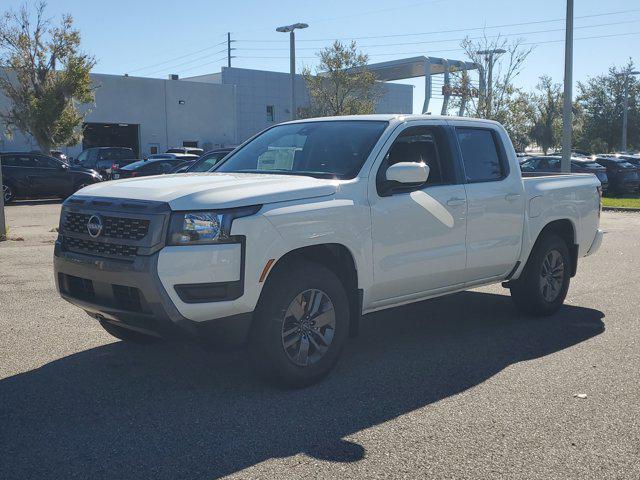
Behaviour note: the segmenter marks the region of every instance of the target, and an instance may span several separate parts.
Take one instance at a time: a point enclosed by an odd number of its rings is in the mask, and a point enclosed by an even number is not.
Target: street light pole
[[[290,83],[290,92],[291,96],[290,103],[290,116],[291,120],[295,120],[296,116],[295,89],[295,77],[296,73],[295,60],[295,30],[307,28],[309,24],[301,23],[298,23],[290,25],[276,28],[276,31],[282,33],[289,33],[290,41],[290,76],[291,74]]]
[[[488,119],[491,115],[492,107],[492,98],[493,78],[494,56],[496,54],[502,54],[507,52],[503,49],[492,49],[490,50],[483,50],[475,52],[479,55],[484,55],[487,59],[488,63],[487,74],[487,82],[484,103],[483,107],[486,111],[485,115]]]
[[[623,98],[623,112],[622,123],[621,146],[621,152],[626,152],[627,148],[627,141],[628,119],[628,87],[629,79],[631,75],[640,75],[640,71],[628,71],[617,74],[618,77],[624,77]]]
[[[572,75],[573,53],[573,0],[567,0],[566,9],[565,55],[564,84],[563,119],[562,148],[561,171],[566,173],[570,172],[572,148]]]

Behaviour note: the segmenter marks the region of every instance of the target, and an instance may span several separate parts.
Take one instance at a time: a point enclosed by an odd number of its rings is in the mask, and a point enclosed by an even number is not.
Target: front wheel
[[[8,204],[12,202],[14,199],[15,194],[14,193],[12,189],[9,185],[3,185],[2,188],[4,204]]]
[[[564,302],[569,288],[571,272],[571,264],[569,252],[566,242],[560,237],[554,234],[549,234],[542,238],[535,247],[520,278],[509,283],[512,298],[517,307],[525,313],[542,316],[551,315],[557,311]]]
[[[329,373],[336,363],[348,336],[349,324],[349,304],[342,282],[332,271],[318,264],[300,260],[292,262],[272,274],[263,292],[249,338],[249,353],[257,372],[277,383],[295,387],[305,386],[316,382]]]

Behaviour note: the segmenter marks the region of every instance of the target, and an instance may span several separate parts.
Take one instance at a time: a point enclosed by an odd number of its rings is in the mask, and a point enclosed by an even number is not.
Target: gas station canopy
[[[367,65],[367,69],[373,73],[379,81],[389,81],[412,78],[425,77],[425,99],[422,113],[427,113],[429,104],[432,94],[432,87],[431,76],[440,74],[444,75],[444,83],[447,88],[445,89],[442,113],[446,114],[449,99],[451,95],[450,80],[450,73],[471,70],[480,70],[481,66],[475,63],[441,58],[437,57],[419,56],[408,58],[395,60]],[[466,99],[462,99],[460,111],[461,116],[464,112]],[[480,89],[483,90],[483,85],[480,85]],[[480,75],[481,80],[484,75]]]

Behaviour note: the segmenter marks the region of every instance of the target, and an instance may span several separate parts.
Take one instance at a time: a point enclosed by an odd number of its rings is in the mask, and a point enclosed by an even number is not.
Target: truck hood
[[[75,195],[166,202],[174,210],[190,210],[237,207],[295,200],[331,195],[335,193],[338,187],[338,181],[329,179],[320,179],[304,176],[239,173],[189,173],[126,179],[97,183],[82,189]]]

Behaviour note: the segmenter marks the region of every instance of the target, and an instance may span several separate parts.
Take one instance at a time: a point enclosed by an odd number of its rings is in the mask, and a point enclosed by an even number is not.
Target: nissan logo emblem
[[[87,230],[89,234],[92,238],[96,238],[102,233],[103,225],[101,217],[97,215],[92,215],[89,219],[87,223]]]

